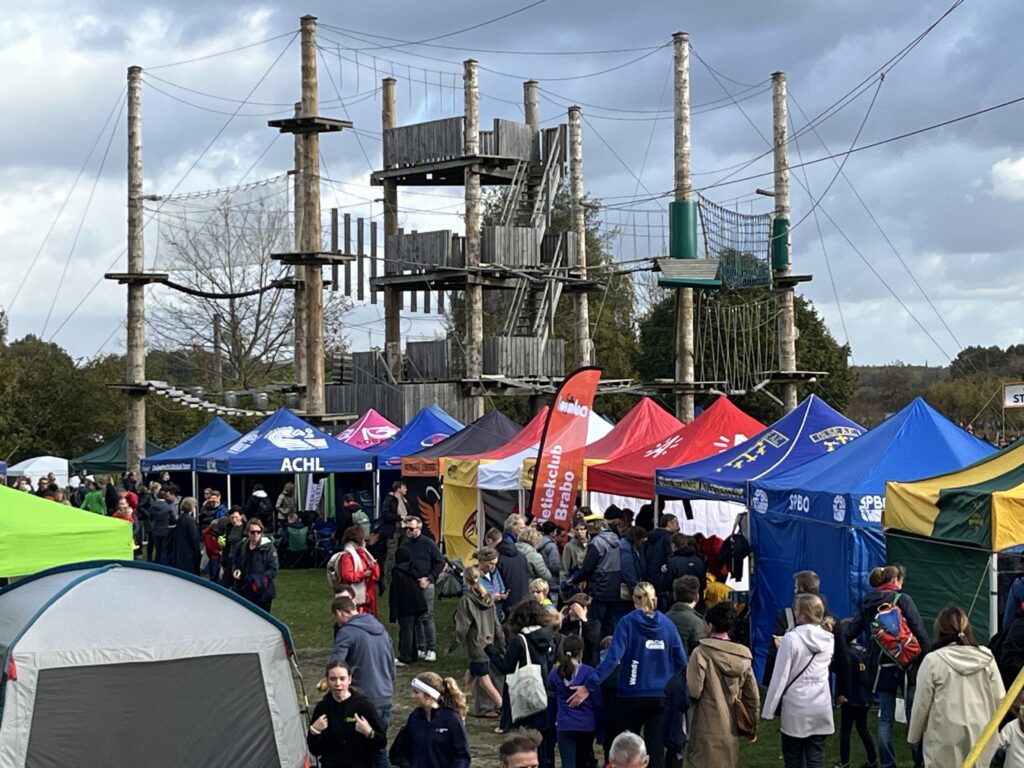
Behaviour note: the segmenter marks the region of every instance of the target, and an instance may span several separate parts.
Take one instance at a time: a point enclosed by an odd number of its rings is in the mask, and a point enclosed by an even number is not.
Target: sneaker
[[[423,655],[423,660],[427,662],[435,662],[437,659],[437,655],[435,651],[428,651]]]
[[[427,652],[423,650],[418,650],[417,654],[417,658],[421,660],[425,659]]]
[[[396,667],[403,667],[408,666],[407,663],[396,658],[395,663]]]

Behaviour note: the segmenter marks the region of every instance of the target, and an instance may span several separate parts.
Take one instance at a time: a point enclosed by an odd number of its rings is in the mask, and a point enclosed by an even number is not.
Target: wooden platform
[[[518,159],[493,156],[475,155],[441,161],[374,171],[371,175],[371,183],[380,186],[386,181],[392,181],[401,186],[464,186],[466,169],[474,170],[481,175],[481,185],[507,185],[513,180]]]
[[[353,127],[352,121],[316,116],[309,117],[295,117],[272,120],[268,121],[268,126],[279,129],[283,133],[300,134],[304,135],[318,133],[338,132],[344,129]]]
[[[114,280],[121,284],[141,284],[146,285],[156,283],[166,283],[169,279],[169,273],[105,273],[104,278],[108,280]]]
[[[297,266],[326,266],[353,261],[357,258],[355,254],[328,252],[284,252],[284,253],[271,253],[271,259],[282,262],[283,264]]]

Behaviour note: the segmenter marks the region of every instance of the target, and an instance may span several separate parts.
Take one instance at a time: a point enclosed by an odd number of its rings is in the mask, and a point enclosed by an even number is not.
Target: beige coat
[[[908,734],[908,743],[923,743],[924,761],[928,768],[959,768],[984,729],[1005,693],[1004,687],[994,658],[988,648],[953,645],[928,653],[924,658],[919,669]],[[993,739],[977,764],[987,767],[998,741]]]
[[[688,689],[694,705],[694,713],[686,755],[688,762],[695,768],[735,768],[738,764],[738,736],[734,703],[739,698],[756,718],[760,705],[759,691],[751,666],[751,654],[748,648],[730,641],[708,638],[700,640],[689,661],[686,674]]]

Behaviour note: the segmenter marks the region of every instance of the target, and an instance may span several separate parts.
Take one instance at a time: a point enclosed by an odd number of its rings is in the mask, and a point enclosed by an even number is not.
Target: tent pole
[[[477,544],[478,548],[482,548],[485,544],[486,522],[486,517],[483,509],[482,498],[482,494],[480,488],[478,479],[476,488],[477,506],[477,526],[478,540]]]
[[[998,553],[993,552],[991,556],[989,572],[989,634],[990,638],[995,635],[999,627],[998,600]]]
[[[198,484],[197,473],[194,468],[191,474],[192,484],[192,496],[197,498],[198,494]]]
[[[227,476],[227,499],[228,509],[230,510],[232,506],[231,480],[231,476],[229,473]]]

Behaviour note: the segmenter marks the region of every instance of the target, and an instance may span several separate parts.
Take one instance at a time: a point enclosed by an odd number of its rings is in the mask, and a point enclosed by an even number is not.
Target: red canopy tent
[[[653,499],[656,469],[684,464],[726,450],[764,430],[765,426],[736,407],[728,398],[723,396],[719,398],[691,423],[658,440],[649,442],[611,461],[589,467],[587,477],[587,491],[641,499]]]
[[[652,445],[667,437],[685,426],[682,422],[648,397],[644,397],[623,417],[605,437],[587,446],[585,458],[588,462],[610,461],[631,453],[643,447]]]

